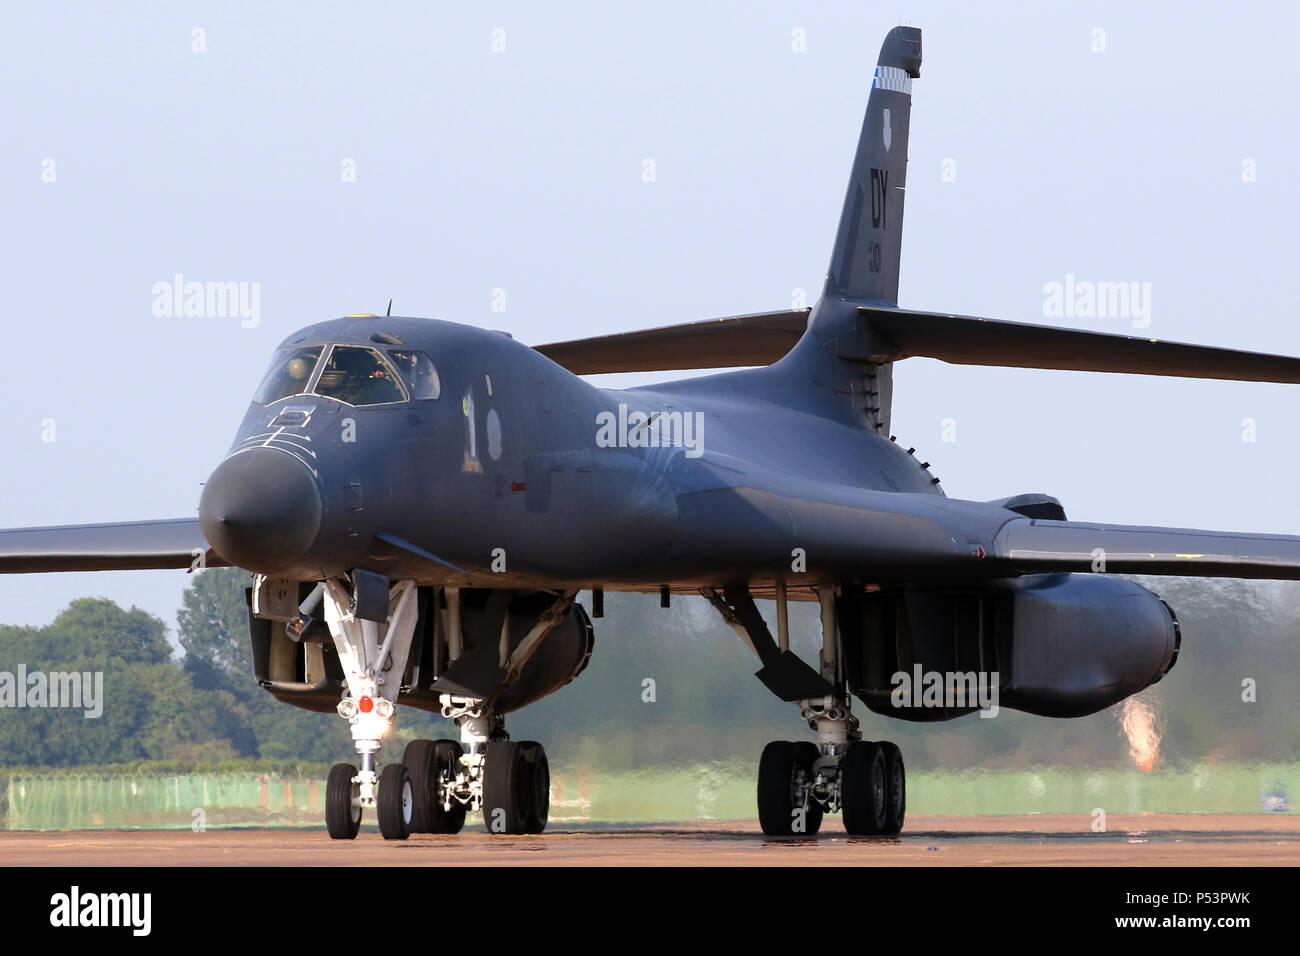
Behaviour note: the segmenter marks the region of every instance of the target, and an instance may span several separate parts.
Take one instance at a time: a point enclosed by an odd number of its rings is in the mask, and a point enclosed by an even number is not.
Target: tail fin
[[[916,27],[897,27],[890,31],[881,48],[826,281],[826,295],[897,302],[897,295],[911,98],[911,80],[919,76],[921,60],[921,31]]]

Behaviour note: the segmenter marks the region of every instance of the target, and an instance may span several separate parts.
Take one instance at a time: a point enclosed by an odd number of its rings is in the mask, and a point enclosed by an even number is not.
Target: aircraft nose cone
[[[318,484],[309,469],[290,454],[267,448],[256,447],[230,457],[220,464],[204,486],[199,505],[200,524],[208,542],[221,557],[235,566],[269,574],[288,567],[308,550],[318,534],[322,516],[322,501]]]

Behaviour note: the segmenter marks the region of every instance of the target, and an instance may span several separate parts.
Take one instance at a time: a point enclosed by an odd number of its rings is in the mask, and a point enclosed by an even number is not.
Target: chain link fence
[[[13,772],[0,792],[0,826],[10,830],[180,829],[322,827],[325,777],[248,772],[196,773],[49,773]],[[1293,765],[1247,766],[1207,765],[1184,770],[1155,772],[1051,770],[972,773],[916,773],[908,776],[910,814],[994,815],[1036,813],[1089,814],[1099,808],[1108,813],[1156,812],[1223,813],[1294,812],[1295,795],[1300,794],[1300,767]],[[602,772],[586,767],[556,767],[552,774],[552,823],[673,821],[750,818],[756,816],[754,767],[748,762],[724,762],[685,768],[661,768],[627,772]]]

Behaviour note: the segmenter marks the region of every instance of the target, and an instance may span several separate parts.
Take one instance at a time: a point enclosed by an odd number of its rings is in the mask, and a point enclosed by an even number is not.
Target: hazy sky
[[[507,330],[527,344],[789,306],[797,288],[813,299],[821,285],[881,38],[903,19],[924,29],[923,76],[915,82],[900,297],[903,306],[1132,333],[1132,318],[1044,319],[1044,284],[1075,280],[1150,283],[1150,336],[1300,355],[1296,275],[1300,14],[1286,5],[1108,4],[803,4],[220,4],[6,5],[0,15],[0,92],[7,146],[0,154],[6,332],[0,527],[195,515],[201,483],[223,456],[274,345],[294,328],[349,312],[394,310]],[[949,495],[981,500],[1029,490],[1057,494],[1071,518],[1300,534],[1295,495],[1300,387],[946,366],[912,359],[896,368],[894,431],[933,464]],[[75,596],[97,593],[174,620],[184,572],[115,573],[0,577],[0,622],[44,624]],[[186,280],[259,283],[261,319],[156,317],[153,286],[180,273]],[[495,289],[505,290],[505,312],[491,311]],[[643,160],[654,160],[655,182],[643,182]]]

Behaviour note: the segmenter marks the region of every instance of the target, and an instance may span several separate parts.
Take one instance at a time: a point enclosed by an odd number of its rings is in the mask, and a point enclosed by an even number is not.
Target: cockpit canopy
[[[334,344],[306,346],[288,350],[280,350],[274,355],[269,369],[254,397],[255,402],[266,405],[295,395],[312,394],[333,399],[352,406],[366,406],[401,403],[410,400],[426,400],[439,398],[440,384],[436,369],[426,353],[404,349],[393,349],[385,353],[367,346]]]

